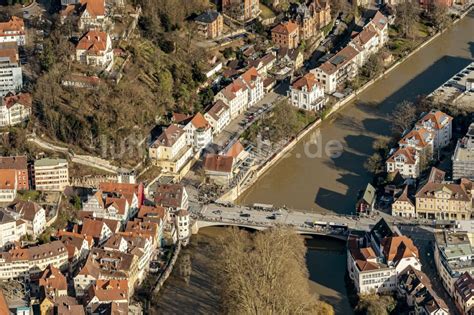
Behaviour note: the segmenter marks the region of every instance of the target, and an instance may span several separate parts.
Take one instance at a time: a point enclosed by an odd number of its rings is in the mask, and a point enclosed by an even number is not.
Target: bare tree
[[[265,231],[250,235],[237,229],[231,229],[220,241],[222,250],[216,262],[221,290],[224,312],[228,314],[334,314],[332,307],[318,300],[309,293],[308,276],[305,261],[306,248],[303,239],[292,230],[280,228],[275,228]]]
[[[416,109],[415,105],[411,102],[407,101],[403,101],[397,105],[391,116],[392,122],[392,129],[394,133],[398,134],[402,134],[406,130],[411,127],[414,122],[416,118]]]
[[[403,37],[414,39],[415,35],[416,24],[419,18],[419,8],[417,3],[410,1],[406,1],[396,6],[396,23]]]
[[[435,2],[435,1],[430,4],[428,12],[428,16],[433,24],[434,28],[438,31],[440,31],[444,29],[450,25],[451,19],[449,15],[449,10],[447,6],[441,3]]]

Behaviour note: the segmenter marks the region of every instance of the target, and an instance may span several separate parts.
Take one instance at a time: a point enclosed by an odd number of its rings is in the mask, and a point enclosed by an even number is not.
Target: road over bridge
[[[344,239],[347,237],[347,230],[369,230],[382,216],[388,221],[394,221],[394,218],[385,214],[381,214],[371,217],[359,217],[347,215],[324,214],[291,210],[281,209],[274,210],[269,208],[265,210],[252,207],[236,206],[225,206],[217,204],[210,204],[203,206],[199,212],[194,214],[194,218],[193,233],[197,233],[200,228],[211,226],[236,226],[258,230],[262,230],[277,225],[292,227],[300,234],[317,235],[324,235]]]

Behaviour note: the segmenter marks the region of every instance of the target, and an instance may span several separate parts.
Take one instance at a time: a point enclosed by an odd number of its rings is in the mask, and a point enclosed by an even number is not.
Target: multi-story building
[[[213,135],[219,134],[230,122],[230,108],[221,100],[217,100],[212,106],[204,115],[204,116],[211,126],[213,130]]]
[[[308,73],[303,76],[298,78],[294,81],[290,87],[289,95],[291,104],[296,107],[301,109],[313,111],[318,111],[322,109],[324,105],[325,101],[324,94],[324,89],[320,83],[316,79],[315,75],[312,73]]]
[[[415,129],[425,129],[433,134],[433,145],[434,151],[448,146],[452,137],[452,117],[440,111],[432,110],[432,111],[423,116],[415,125]]]
[[[53,300],[58,297],[63,296],[68,296],[67,289],[67,282],[66,277],[62,274],[60,270],[51,265],[49,265],[41,274],[38,280],[38,285],[40,290],[39,294],[42,298],[47,297],[53,299]]]
[[[392,215],[407,218],[414,218],[416,217],[416,213],[415,202],[410,198],[408,190],[409,186],[405,186],[405,187],[402,192],[395,200],[391,205],[392,209]]]
[[[433,136],[431,132],[424,128],[414,129],[407,133],[398,143],[400,148],[411,148],[415,149],[419,158],[419,167],[420,171],[424,170],[428,166],[429,162],[433,159],[433,153],[434,145]]]
[[[194,149],[195,152],[200,152],[210,144],[211,144],[213,140],[212,127],[201,113],[196,113],[189,121],[185,121],[186,124],[184,125],[183,129],[186,133],[186,144]]]
[[[454,300],[457,308],[459,312],[463,315],[470,315],[474,314],[474,277],[469,272],[465,272],[458,278],[454,284]]]
[[[300,42],[299,33],[299,28],[297,24],[291,21],[283,22],[274,27],[271,31],[272,41],[275,45],[281,47],[279,48],[284,48],[293,49],[297,48]]]
[[[154,200],[157,205],[168,209],[171,211],[176,211],[182,209],[188,209],[189,204],[187,191],[183,185],[179,184],[162,184],[157,186],[156,191],[154,194]]]
[[[15,43],[20,46],[25,45],[26,41],[26,35],[25,30],[24,23],[23,19],[13,15],[9,21],[0,23],[0,43]]]
[[[466,272],[472,275],[474,274],[474,254],[473,247],[474,245],[470,239],[468,233],[464,232],[451,232],[445,231],[443,232],[435,233],[435,240],[434,259],[439,278],[444,287],[451,297],[454,298],[456,289],[455,286],[456,281]]]
[[[69,269],[70,271],[74,271],[78,264],[82,263],[86,259],[91,248],[93,247],[94,243],[93,237],[75,232],[62,231],[58,231],[57,236],[59,240],[63,242],[68,251]]]
[[[61,270],[66,270],[68,263],[68,256],[67,249],[61,241],[54,241],[49,243],[25,248],[14,248],[7,252],[0,253],[0,279],[5,280],[16,279],[20,278],[29,279],[37,277],[50,265]]]
[[[81,5],[80,12],[81,12],[79,17],[78,24],[79,30],[89,29],[94,28],[103,28],[105,23],[107,19],[106,12],[105,0],[80,0]]]
[[[103,244],[112,236],[115,231],[112,231],[110,227],[106,223],[104,220],[100,219],[85,218],[82,225],[80,234],[92,238],[97,246],[99,246]]]
[[[38,236],[45,230],[46,226],[46,213],[45,209],[38,204],[32,201],[17,201],[9,206],[7,209],[13,217],[17,220],[22,219],[26,224],[26,233],[34,237]]]
[[[318,67],[310,71],[315,74],[318,81],[323,84],[325,92],[329,94],[334,93],[336,90],[338,85],[357,76],[358,70],[357,59],[360,52],[352,46],[347,46],[335,55]]]
[[[454,154],[452,158],[453,164],[453,179],[467,178],[474,181],[474,123],[471,123],[468,131],[465,137],[464,137],[458,141]]]
[[[190,220],[190,216],[187,210],[182,209],[172,214],[174,216],[177,229],[178,233],[178,239],[181,240],[185,240],[189,237],[191,233]]]
[[[119,220],[123,224],[137,213],[140,206],[143,201],[143,185],[139,184],[115,183],[99,183],[99,190],[92,195],[88,196],[87,200],[83,204],[83,211],[91,213],[93,217],[115,220]]]
[[[260,75],[264,77],[266,77],[268,73],[268,71],[272,69],[274,66],[276,61],[276,57],[274,52],[270,52],[262,57],[254,60],[249,61],[249,66],[251,67],[255,67]]]
[[[34,162],[34,166],[32,174],[32,178],[36,190],[45,191],[63,191],[69,184],[68,164],[67,160],[63,159],[57,159],[43,158]]]
[[[4,170],[0,169],[0,202],[12,202],[16,198],[18,187],[18,183],[16,170],[8,169]]]
[[[329,1],[322,2],[314,0],[304,1],[297,5],[295,5],[290,9],[291,13],[291,18],[299,27],[300,34],[299,36],[301,40],[306,40],[316,35],[318,35],[320,30],[331,22],[330,6]]]
[[[27,120],[31,113],[32,101],[31,94],[27,93],[21,93],[17,94],[9,93],[2,99],[2,103],[0,105],[0,127],[11,126],[17,125]]]
[[[109,309],[111,314],[125,314],[129,313],[128,305],[129,299],[128,280],[123,280],[109,279],[107,280],[97,280],[96,283],[90,286],[87,292],[85,302],[85,309],[88,314],[98,314],[105,313],[104,310]]]
[[[366,63],[370,56],[378,51],[380,47],[380,39],[376,30],[375,26],[370,23],[366,27],[351,40],[350,45],[352,46],[360,52],[358,62],[358,66],[361,67]]]
[[[81,37],[76,47],[76,59],[77,61],[87,65],[97,67],[103,70],[109,71],[112,67],[113,63],[113,55],[112,42],[109,34],[103,31],[94,30],[90,30],[85,34]]]
[[[411,266],[415,269],[420,270],[421,266],[418,250],[413,244],[412,240],[402,235],[396,227],[389,226],[385,220],[381,219],[369,232],[362,236],[350,235],[348,242],[347,267],[349,272],[349,276],[354,282],[357,292],[362,294],[375,292],[380,293],[393,292],[397,290],[397,277],[399,273],[409,266]]]
[[[148,237],[151,239],[153,247],[157,247],[161,243],[160,234],[163,228],[155,221],[143,221],[140,219],[135,219],[132,221],[128,221],[124,232],[120,232],[120,234],[125,236],[132,237],[140,236],[141,237]]]
[[[233,82],[217,93],[215,97],[215,101],[222,100],[230,109],[230,119],[233,119],[240,114],[244,112],[248,105],[249,97],[249,91],[241,78],[236,78]]]
[[[80,271],[74,278],[74,287],[77,296],[83,296],[87,291],[91,285],[95,285],[98,280],[128,280],[128,290],[132,295],[138,278],[138,257],[133,254],[124,253],[119,251],[112,251],[99,248],[93,248],[90,252],[87,261]]]
[[[416,213],[418,218],[444,220],[468,220],[471,218],[472,210],[472,182],[463,178],[459,184],[451,182],[436,182],[428,181],[416,194]]]
[[[216,11],[208,10],[195,18],[194,20],[197,26],[197,31],[199,35],[205,38],[209,39],[213,39],[222,35],[223,31],[223,26],[224,24],[222,15]]]
[[[138,260],[138,279],[140,282],[145,278],[153,252],[156,247],[159,243],[154,243],[152,236],[148,235],[126,235],[116,234],[111,237],[104,245],[105,250],[115,251],[119,251],[124,253],[133,254],[137,256]]]
[[[0,97],[4,96],[11,92],[15,92],[21,89],[23,85],[22,71],[19,59],[18,48],[15,43],[5,43],[0,45]]]
[[[217,185],[228,186],[232,182],[233,176],[234,160],[232,156],[228,156],[216,154],[207,154],[204,160],[203,167],[206,176]]]
[[[15,170],[17,174],[17,190],[29,190],[30,185],[29,182],[29,175],[27,157],[25,156],[11,156],[9,157],[0,157],[0,170]]]
[[[26,234],[26,225],[23,221],[19,221],[14,218],[6,209],[0,208],[0,248],[2,249],[6,247],[14,244],[14,242],[18,242],[22,236]]]
[[[411,266],[409,266],[398,275],[397,294],[398,298],[404,300],[409,308],[411,314],[449,315],[449,311],[446,304],[435,292],[427,275]]]
[[[180,177],[187,172],[190,166],[190,161],[193,156],[193,151],[192,147],[187,145],[186,132],[179,125],[172,124],[163,131],[153,144],[149,147],[149,157],[156,166],[160,167],[163,173],[167,173],[179,176]]]
[[[387,159],[386,164],[386,168],[388,173],[393,173],[398,172],[402,177],[407,178],[418,178],[420,175],[420,160],[418,152],[412,147],[406,147],[404,148],[399,148]]]
[[[222,7],[223,13],[239,21],[246,22],[254,19],[259,16],[260,13],[259,0],[222,0]]]
[[[247,106],[253,106],[264,97],[264,92],[263,79],[255,67],[252,67],[243,73],[240,77],[246,86],[248,90],[248,101]]]

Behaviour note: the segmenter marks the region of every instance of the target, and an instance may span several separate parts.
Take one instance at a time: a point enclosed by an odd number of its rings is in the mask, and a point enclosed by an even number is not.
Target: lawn
[[[263,20],[273,18],[276,16],[274,12],[268,7],[261,3],[260,4],[260,8],[261,12],[260,16]]]

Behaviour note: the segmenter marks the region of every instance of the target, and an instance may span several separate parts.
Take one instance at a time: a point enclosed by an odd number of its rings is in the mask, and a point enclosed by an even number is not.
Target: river
[[[363,167],[365,161],[373,152],[372,144],[374,140],[390,135],[390,114],[396,105],[403,100],[414,100],[417,96],[428,94],[472,61],[474,52],[474,14],[472,13],[403,63],[393,71],[359,95],[358,100],[348,105],[329,119],[323,122],[320,128],[303,138],[286,157],[281,160],[266,173],[248,190],[238,200],[241,204],[265,203],[305,210],[324,211],[333,211],[339,213],[349,213],[353,211],[358,192],[365,187],[370,180],[370,175]],[[324,152],[318,156],[316,143],[322,144],[323,149],[329,141],[336,141],[342,145],[342,156],[333,159]]]
[[[370,181],[370,175],[363,169],[364,160],[373,153],[372,142],[376,139],[390,135],[390,114],[396,104],[404,100],[413,100],[419,95],[429,94],[433,90],[473,60],[474,56],[474,13],[472,13],[410,58],[387,76],[359,95],[358,101],[348,105],[330,119],[323,122],[320,128],[300,141],[287,157],[283,159],[258,180],[256,184],[240,198],[240,202],[246,204],[258,202],[289,206],[293,208],[318,211],[333,211],[339,213],[349,213],[353,209],[357,193]],[[154,311],[161,314],[215,314],[218,303],[218,294],[212,280],[212,246],[220,228],[207,228],[201,230],[199,235],[193,237],[191,245],[183,251],[178,265],[162,290]],[[333,305],[337,314],[348,314],[352,312],[348,301],[344,279],[346,259],[346,253],[343,245],[337,242],[324,239],[316,239],[307,241],[308,249],[307,258],[311,289],[323,299]],[[339,141],[343,148],[342,155],[337,158],[331,158],[325,153],[318,157],[308,157],[305,153],[305,149],[314,155],[317,146],[313,144],[315,140],[323,144],[323,148],[331,140]]]

